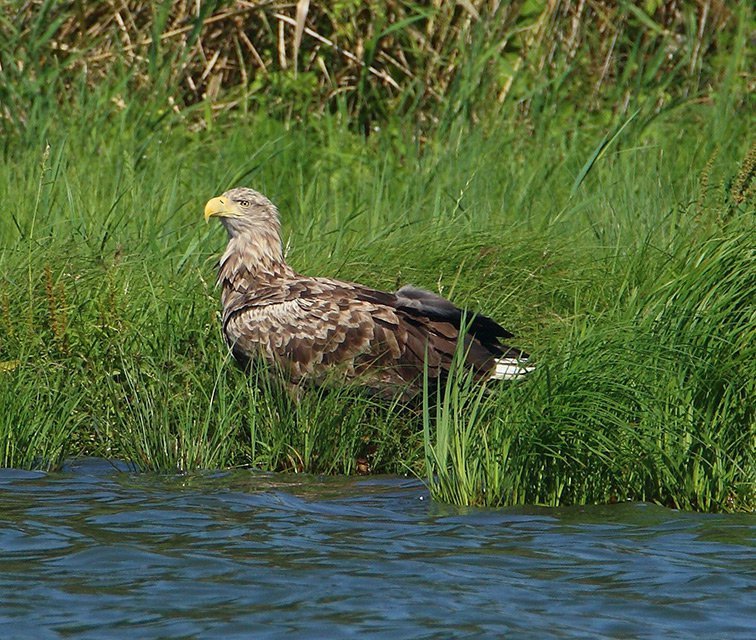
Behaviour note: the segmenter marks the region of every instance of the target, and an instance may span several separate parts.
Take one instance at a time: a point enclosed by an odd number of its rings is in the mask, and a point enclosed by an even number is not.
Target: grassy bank
[[[472,124],[466,113],[446,115],[434,129],[417,126],[431,111],[387,114],[370,136],[362,136],[352,114],[327,110],[301,121],[252,106],[219,112],[214,99],[165,110],[174,83],[150,100],[120,91],[115,109],[113,86],[135,80],[126,72],[90,87],[84,80],[69,102],[27,95],[13,115],[24,125],[5,139],[0,187],[7,210],[0,223],[0,465],[56,467],[65,456],[88,454],[129,459],[142,469],[183,470],[237,466],[330,473],[411,472],[428,478],[434,498],[464,504],[562,504],[634,499],[704,510],[754,509],[756,360],[754,193],[755,151],[744,54],[748,30],[740,25],[701,62],[717,83],[658,105],[653,98],[663,81],[634,88],[617,81],[601,100],[624,107],[580,111],[559,86],[542,86],[524,115],[514,99]],[[489,314],[514,331],[540,366],[525,382],[480,391],[466,384],[464,371],[445,397],[431,399],[424,413],[377,404],[354,389],[309,394],[297,406],[255,375],[247,377],[232,365],[220,334],[214,264],[226,241],[222,228],[201,222],[205,200],[236,184],[249,184],[269,195],[281,208],[289,260],[297,269],[392,288],[410,281]],[[637,54],[651,76],[655,57]]]

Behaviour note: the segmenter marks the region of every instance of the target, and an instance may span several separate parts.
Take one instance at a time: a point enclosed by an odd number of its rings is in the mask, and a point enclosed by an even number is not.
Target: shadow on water
[[[447,638],[451,637],[564,638],[751,638],[756,623],[754,531],[754,516],[682,513],[644,504],[554,509],[462,509],[431,503],[423,485],[411,479],[375,477],[363,479],[264,474],[247,471],[179,476],[137,474],[103,460],[82,460],[55,474],[0,469],[0,638],[98,638],[283,637],[295,633],[302,637]]]

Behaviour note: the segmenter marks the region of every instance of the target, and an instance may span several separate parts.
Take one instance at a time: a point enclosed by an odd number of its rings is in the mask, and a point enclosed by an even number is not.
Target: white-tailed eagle
[[[291,385],[319,384],[334,375],[346,381],[354,380],[381,394],[411,396],[422,390],[424,367],[432,383],[446,378],[459,340],[460,326],[467,328],[462,340],[467,362],[480,380],[517,378],[530,371],[527,353],[499,342],[513,336],[493,320],[481,314],[465,316],[464,312],[447,300],[431,292],[406,285],[394,293],[379,291],[359,284],[297,274],[284,260],[278,210],[267,197],[249,188],[236,188],[210,200],[204,210],[205,219],[218,216],[229,234],[228,246],[220,260],[218,282],[222,288],[223,332],[235,358],[244,365],[259,355],[281,372]]]

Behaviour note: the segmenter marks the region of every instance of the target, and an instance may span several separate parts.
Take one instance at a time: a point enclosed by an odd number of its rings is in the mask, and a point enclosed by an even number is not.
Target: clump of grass
[[[397,404],[376,401],[357,386],[302,389],[296,400],[271,379],[271,373],[258,366],[247,379],[250,392],[248,410],[242,433],[248,445],[249,460],[253,466],[270,469],[312,473],[345,474],[383,472],[403,473],[417,468],[419,438],[413,429],[415,420],[411,413],[402,411]]]
[[[237,442],[239,426],[247,399],[244,385],[232,386],[224,372],[222,360],[216,363],[214,375],[209,376],[196,373],[182,362],[138,360],[121,355],[110,377],[101,380],[108,410],[104,416],[108,421],[100,426],[108,431],[98,434],[111,453],[129,459],[141,469],[185,472],[190,470],[226,468],[242,464],[244,460]]]
[[[430,488],[438,499],[464,504],[579,504],[625,500],[648,500],[679,508],[712,511],[752,508],[756,494],[756,410],[752,400],[756,393],[756,320],[752,299],[756,278],[753,231],[745,231],[725,239],[713,239],[700,246],[680,248],[676,261],[638,310],[617,312],[591,322],[577,324],[561,353],[545,359],[529,379],[502,391],[499,396],[484,397],[461,373],[439,407],[432,431],[426,426],[426,456]]]
[[[27,354],[26,358],[0,363],[0,461],[0,467],[56,469],[61,465],[64,459],[75,451],[72,442],[73,435],[85,421],[81,409],[85,399],[83,392],[71,372],[56,366],[29,366],[27,361],[33,358],[35,354]]]
[[[453,356],[448,378],[441,384],[430,387],[426,368],[423,379],[423,430],[426,472],[432,494],[454,504],[470,505],[476,502],[482,460],[471,454],[486,428],[490,402],[489,390],[484,382],[476,380],[473,369],[466,368],[464,346],[460,340]],[[506,455],[499,463],[506,464]]]
[[[93,419],[98,421],[96,432],[99,447],[107,450],[109,456],[125,457],[141,469],[180,471],[248,466],[267,470],[334,474],[406,471],[413,454],[394,439],[402,436],[401,414],[393,411],[393,407],[377,403],[356,388],[311,389],[295,401],[266,369],[259,366],[249,371],[238,370],[221,343],[216,350],[210,348],[203,360],[213,371],[196,367],[177,354],[164,358],[157,352],[146,358],[122,355],[112,364],[113,370],[92,389],[102,407]]]

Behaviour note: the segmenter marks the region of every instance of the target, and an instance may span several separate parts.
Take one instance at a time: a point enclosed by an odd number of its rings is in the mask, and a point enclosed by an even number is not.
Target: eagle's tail
[[[490,377],[491,380],[501,380],[518,378],[527,374],[535,369],[534,365],[527,366],[528,361],[527,357],[518,358],[503,356],[496,359],[495,364],[495,368]]]

